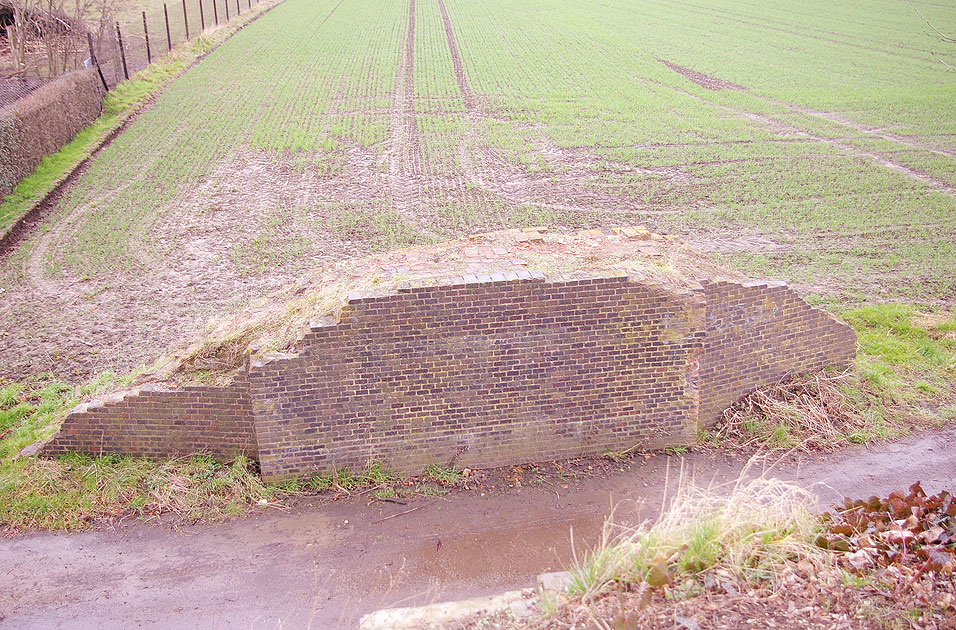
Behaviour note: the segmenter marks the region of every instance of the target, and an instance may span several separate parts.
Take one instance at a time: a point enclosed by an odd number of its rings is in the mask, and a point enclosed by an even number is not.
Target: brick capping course
[[[755,389],[795,373],[851,364],[857,340],[852,330],[824,311],[811,307],[782,282],[703,281],[679,288],[616,271],[580,271],[546,276],[534,270],[417,279],[378,293],[350,293],[337,313],[312,319],[294,352],[254,353],[228,386],[192,386],[171,390],[149,385],[77,406],[43,452],[52,455],[71,450],[162,457],[204,451],[223,459],[243,453],[259,460],[264,479],[302,478],[333,466],[361,467],[374,460],[401,472],[416,473],[429,463],[493,466],[595,454],[641,445],[652,448],[695,443],[697,428],[712,425],[726,408]]]

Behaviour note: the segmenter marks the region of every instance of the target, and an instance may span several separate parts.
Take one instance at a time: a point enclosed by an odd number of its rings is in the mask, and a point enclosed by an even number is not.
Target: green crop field
[[[324,261],[508,226],[604,227],[629,223],[683,236],[714,256],[759,277],[783,278],[821,301],[857,302],[892,299],[952,303],[956,298],[956,76],[956,44],[941,41],[908,1],[615,0],[288,0],[232,38],[175,82],[95,159],[0,271],[13,311],[41,331],[63,324],[38,306],[58,300],[92,337],[125,325],[118,317],[134,318],[147,345],[188,329],[199,317],[243,302]],[[914,4],[938,30],[956,34],[956,5],[921,1]],[[24,346],[20,364],[42,365],[43,356]]]

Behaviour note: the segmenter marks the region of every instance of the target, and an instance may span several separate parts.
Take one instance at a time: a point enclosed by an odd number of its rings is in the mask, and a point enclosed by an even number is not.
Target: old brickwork
[[[176,391],[141,390],[120,400],[74,409],[46,451],[114,452],[161,457],[204,450],[225,459],[240,451],[258,458],[266,480],[308,476],[332,466],[360,467],[373,461],[410,474],[430,463],[489,466],[553,459],[631,448],[694,443],[697,426],[711,424],[725,408],[760,385],[772,383],[788,374],[850,363],[855,353],[855,333],[823,311],[812,308],[784,285],[769,283],[707,282],[665,286],[614,273],[546,279],[542,274],[523,272],[449,278],[376,296],[352,296],[332,320],[313,323],[292,354],[269,354],[253,358],[229,387],[190,387]]]
[[[638,443],[654,446],[687,443],[696,434],[697,360],[702,347],[704,306],[701,297],[630,282],[623,276],[559,282],[528,279],[409,289],[386,297],[351,300],[339,324],[311,329],[300,356],[252,365],[250,380],[263,475],[273,478],[293,477],[334,465],[362,466],[370,461],[383,461],[403,472],[419,472],[427,463],[455,460],[461,465],[495,465],[624,449]]]
[[[145,388],[116,400],[97,405],[81,405],[74,409],[61,429],[44,450],[52,455],[74,450],[93,453],[118,453],[137,456],[166,457],[185,455],[202,451],[226,460],[242,453],[256,459],[258,454],[248,393],[247,379],[244,375],[227,387],[190,386],[180,390],[166,391]]]
[[[850,327],[836,320],[826,312],[810,306],[783,283],[759,283],[701,282],[707,302],[707,332],[704,344],[705,349],[701,365],[701,401],[699,415],[702,426],[710,426],[720,418],[724,410],[758,387],[775,383],[791,373],[811,372],[830,366],[848,366],[856,356],[856,336]]]

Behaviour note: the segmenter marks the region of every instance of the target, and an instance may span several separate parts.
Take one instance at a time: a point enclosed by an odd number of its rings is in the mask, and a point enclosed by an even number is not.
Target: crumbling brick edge
[[[425,280],[382,295],[351,294],[335,316],[313,321],[294,354],[254,355],[228,387],[192,386],[179,389],[145,386],[77,406],[42,451],[49,456],[71,451],[165,457],[203,451],[225,460],[241,453],[258,460],[265,480],[303,478],[332,466],[359,466],[374,460],[401,472],[413,473],[432,462],[487,467],[596,454],[641,445],[647,448],[694,444],[698,428],[712,425],[726,408],[756,388],[795,374],[851,364],[856,354],[856,333],[824,311],[811,307],[782,282],[699,282],[691,288],[676,288],[611,271],[548,276],[534,270]]]

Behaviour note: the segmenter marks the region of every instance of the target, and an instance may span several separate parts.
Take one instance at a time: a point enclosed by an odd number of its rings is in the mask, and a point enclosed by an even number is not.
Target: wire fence
[[[206,31],[236,19],[253,8],[260,0],[173,0],[163,5],[163,9],[150,12],[143,11],[139,18],[100,27],[100,32],[89,36],[90,57],[84,63],[97,65],[102,74],[104,86],[109,89],[167,54],[178,45],[197,37]]]
[[[98,24],[82,25],[62,31],[62,37],[55,45],[59,68],[55,75],[95,67],[106,90],[112,89],[120,82],[131,77],[184,42],[197,38],[204,32],[232,21],[253,9],[261,0],[168,0],[159,10],[141,11],[139,15],[118,21],[111,18],[101,19]],[[28,57],[26,68],[8,77],[0,72],[0,108],[5,107],[30,94],[41,86],[56,80],[48,70],[49,63],[44,58],[43,46],[32,41],[36,53]],[[8,59],[0,59],[0,71],[11,66]],[[12,45],[8,45],[8,54],[12,55]]]

